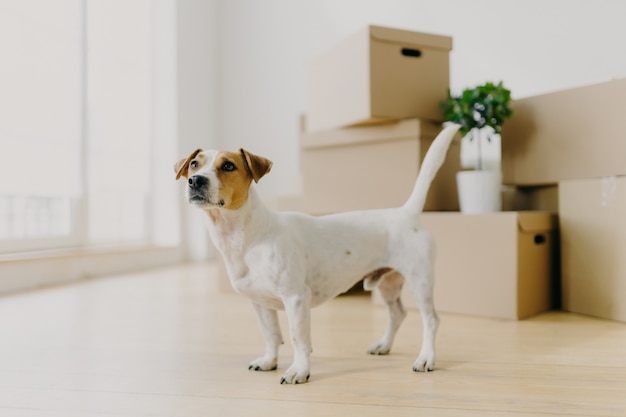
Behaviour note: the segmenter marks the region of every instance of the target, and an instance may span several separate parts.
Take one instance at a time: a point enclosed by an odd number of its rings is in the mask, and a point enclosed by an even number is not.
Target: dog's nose
[[[188,179],[188,183],[190,188],[194,189],[198,189],[204,186],[208,183],[208,179],[206,177],[199,175],[194,175]]]

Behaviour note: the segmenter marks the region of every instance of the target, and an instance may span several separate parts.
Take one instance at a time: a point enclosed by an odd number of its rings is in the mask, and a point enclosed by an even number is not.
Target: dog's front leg
[[[310,360],[311,346],[310,323],[310,311],[311,307],[310,292],[307,287],[303,294],[292,295],[283,299],[284,304],[288,319],[291,338],[294,350],[294,360],[281,379],[280,384],[298,384],[308,382],[310,375]]]
[[[283,341],[276,310],[269,309],[253,303],[262,333],[266,343],[266,348],[265,355],[256,359],[249,364],[249,369],[257,371],[271,371],[277,369],[278,350]]]

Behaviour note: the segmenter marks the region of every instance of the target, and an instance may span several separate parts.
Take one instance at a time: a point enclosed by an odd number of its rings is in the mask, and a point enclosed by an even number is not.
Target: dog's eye
[[[237,168],[235,166],[232,162],[226,161],[228,162],[224,162],[221,168],[222,171],[229,172],[233,171]]]
[[[190,166],[191,169],[195,169],[197,168],[199,164],[197,160],[196,162],[195,160],[191,162],[189,166]]]

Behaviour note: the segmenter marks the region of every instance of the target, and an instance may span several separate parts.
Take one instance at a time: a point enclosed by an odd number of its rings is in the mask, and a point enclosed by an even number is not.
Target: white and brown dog
[[[459,125],[449,125],[437,136],[427,153],[411,196],[402,207],[374,210],[348,212],[317,217],[291,212],[274,212],[264,206],[251,184],[258,181],[271,170],[272,162],[242,149],[238,152],[195,150],[192,154],[175,164],[176,178],[187,178],[186,195],[189,203],[203,210],[208,216],[210,237],[223,256],[232,286],[236,291],[249,297],[253,303],[266,344],[265,354],[250,363],[249,370],[268,371],[277,369],[278,348],[283,342],[277,314],[278,309],[286,310],[294,352],[294,361],[281,378],[280,383],[304,383],[309,380],[311,344],[310,325],[310,309],[346,291],[363,278],[365,289],[378,288],[389,310],[389,322],[383,337],[368,348],[367,353],[381,355],[390,351],[395,335],[406,314],[400,299],[402,284],[406,280],[420,310],[423,323],[422,348],[412,368],[417,372],[433,370],[435,359],[435,337],[439,320],[433,305],[433,287],[434,243],[432,235],[420,225],[419,218],[431,183],[443,161]]]

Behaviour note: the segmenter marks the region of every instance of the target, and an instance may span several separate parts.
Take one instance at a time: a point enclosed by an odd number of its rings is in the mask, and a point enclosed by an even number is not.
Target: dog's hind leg
[[[429,271],[426,275],[418,276],[416,280],[411,287],[414,298],[419,309],[422,320],[423,330],[422,346],[418,357],[414,363],[413,368],[415,372],[433,371],[435,362],[435,340],[437,331],[439,324],[439,318],[434,308],[433,293],[433,272]]]
[[[262,333],[266,343],[266,348],[265,355],[256,359],[249,364],[249,369],[257,371],[270,371],[277,370],[278,350],[283,341],[276,310],[268,309],[257,304],[253,303]]]
[[[366,288],[371,289],[372,285],[376,286],[388,309],[389,316],[386,330],[382,338],[368,347],[367,352],[373,355],[384,355],[389,353],[393,343],[396,333],[407,314],[403,306],[401,299],[401,295],[404,278],[399,272],[388,268],[384,270],[381,270],[382,274],[376,274],[377,271],[367,277],[365,283]]]

